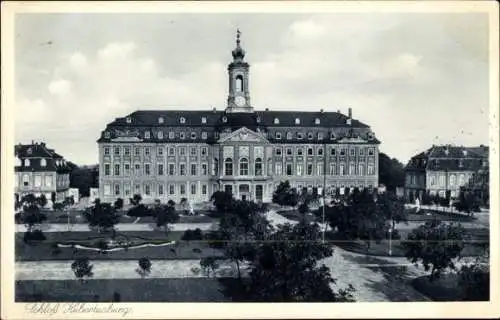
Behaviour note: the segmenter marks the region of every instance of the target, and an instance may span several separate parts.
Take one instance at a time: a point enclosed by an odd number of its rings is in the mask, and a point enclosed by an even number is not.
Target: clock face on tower
[[[240,96],[237,96],[235,99],[235,104],[240,107],[244,105],[246,101],[244,97]]]

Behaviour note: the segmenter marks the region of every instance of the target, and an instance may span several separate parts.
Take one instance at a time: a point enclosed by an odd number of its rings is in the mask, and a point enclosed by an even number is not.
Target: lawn
[[[458,284],[458,274],[450,274],[443,275],[438,279],[431,282],[429,279],[429,276],[424,276],[413,279],[411,283],[416,290],[430,298],[435,301],[462,301],[466,300],[461,295],[461,289]],[[489,294],[485,294],[485,298],[477,301],[489,301]],[[489,288],[484,288],[486,292],[489,292]]]
[[[472,222],[476,220],[476,217],[467,216],[466,214],[455,212],[446,212],[430,209],[420,209],[419,213],[416,213],[416,208],[405,208],[406,212],[408,216],[408,221],[430,221],[435,220],[444,221],[467,222]],[[431,215],[427,215],[428,212]]]
[[[313,214],[309,213],[304,215],[297,210],[280,210],[276,212],[276,213],[290,220],[296,221],[300,221],[305,218],[308,223],[316,221],[316,217]]]
[[[210,256],[223,256],[220,250],[209,248],[205,241],[179,241],[185,232],[174,231],[170,232],[166,235],[163,231],[142,231],[140,232],[117,232],[117,240],[128,238],[133,245],[138,245],[146,243],[163,243],[171,241],[177,241],[176,245],[171,245],[158,247],[131,248],[126,250],[104,253],[98,251],[94,251],[68,247],[69,248],[59,248],[59,252],[55,252],[54,243],[67,244],[76,244],[95,247],[99,241],[109,238],[95,232],[64,232],[44,233],[47,239],[42,242],[31,245],[24,244],[22,232],[15,235],[15,250],[16,261],[62,260],[72,260],[78,257],[87,257],[92,260],[135,260],[145,256],[151,259],[198,259]]]
[[[119,293],[122,302],[225,302],[229,300],[221,292],[221,286],[219,280],[215,278],[194,278],[146,279],[121,279],[89,280],[84,283],[73,280],[57,280],[15,281],[15,302],[113,302],[113,296],[115,292]],[[233,279],[224,279],[228,281],[236,281]]]

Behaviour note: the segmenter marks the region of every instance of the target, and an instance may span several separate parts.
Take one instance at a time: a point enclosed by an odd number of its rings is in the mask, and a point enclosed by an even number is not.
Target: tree
[[[166,233],[168,230],[168,224],[175,223],[179,221],[180,219],[179,215],[176,211],[174,206],[166,205],[158,205],[153,208],[152,213],[155,218],[156,222],[156,224],[158,228],[163,227]]]
[[[146,258],[141,258],[138,260],[138,264],[139,266],[136,270],[137,273],[143,278],[150,274],[152,264],[150,260]]]
[[[130,203],[135,206],[139,205],[142,200],[142,196],[139,194],[134,194],[132,199],[131,197],[130,199]]]
[[[117,210],[121,210],[123,208],[124,202],[122,198],[118,198],[114,203],[114,208]]]
[[[216,269],[218,269],[219,265],[214,257],[207,257],[200,260],[200,265],[202,270],[208,278],[209,276],[210,278],[210,271],[212,271],[212,274],[215,276]]]
[[[71,264],[71,268],[75,275],[77,279],[81,281],[81,283],[83,283],[85,279],[85,277],[89,278],[93,276],[93,265],[91,264],[89,259],[85,257],[80,257],[82,258],[78,258]]]
[[[470,265],[463,265],[458,273],[458,286],[460,289],[460,295],[463,301],[489,301],[490,293],[490,283],[489,258],[489,253],[479,257]],[[489,248],[486,249],[487,253]]]
[[[425,271],[431,270],[430,279],[432,281],[439,277],[442,272],[448,268],[455,270],[454,260],[460,257],[460,253],[464,247],[464,243],[465,229],[459,225],[442,223],[441,221],[436,220],[429,221],[413,230],[408,236],[407,241],[403,241],[403,245],[407,251],[405,255],[409,261],[417,265],[420,262],[424,267]]]
[[[187,215],[189,210],[189,203],[187,198],[183,197],[180,202],[179,204],[181,208],[181,210],[183,210],[185,215]]]
[[[133,217],[142,217],[151,216],[153,215],[153,211],[145,205],[141,203],[138,203],[138,204],[128,210],[127,215]]]
[[[282,302],[316,302],[353,301],[352,294],[354,290],[352,286],[334,293],[330,285],[336,282],[332,277],[328,268],[324,265],[318,266],[318,260],[332,255],[332,249],[329,244],[324,244],[319,240],[320,231],[318,225],[301,222],[294,226],[287,224],[279,226],[277,231],[271,234],[268,240],[256,247],[256,252],[250,267],[250,282],[247,288],[247,297],[249,301]]]
[[[212,195],[210,200],[212,201],[218,212],[222,214],[228,212],[232,206],[232,204],[234,200],[231,193],[223,191],[217,191]]]
[[[404,165],[399,161],[395,158],[391,158],[384,153],[380,152],[379,155],[379,183],[385,185],[388,191],[394,191],[398,187],[404,186],[405,176],[404,169]]]
[[[70,172],[70,188],[76,188],[79,190],[79,194],[83,197],[90,197],[90,188],[98,188],[98,165],[92,166],[83,166],[79,167],[75,165]]]
[[[119,222],[119,217],[116,213],[115,208],[108,203],[102,203],[97,199],[92,207],[86,209],[83,214],[89,224],[89,226],[98,228],[98,232],[101,232],[102,230],[106,231],[109,229],[114,230],[114,226]]]
[[[48,201],[45,196],[46,195],[42,194],[37,198],[38,204],[41,208],[43,208],[47,205]]]
[[[282,206],[290,206],[295,207],[298,202],[298,196],[297,192],[295,188],[291,188],[290,183],[287,179],[286,181],[280,182],[275,191],[272,198],[272,202],[278,204]]]
[[[203,235],[201,229],[197,228],[195,230],[189,229],[185,231],[181,239],[181,240],[186,241],[202,241],[203,239]]]

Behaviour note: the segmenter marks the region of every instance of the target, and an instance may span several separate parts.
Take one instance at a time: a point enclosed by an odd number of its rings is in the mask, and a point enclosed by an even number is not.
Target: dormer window
[[[158,133],[158,139],[163,139],[163,133],[164,132],[160,131]]]
[[[336,136],[334,132],[330,132],[330,138],[331,140],[335,140]]]
[[[30,160],[29,159],[25,159],[24,162],[24,166],[29,167],[30,165]]]
[[[295,119],[295,124],[298,125],[300,125],[300,119],[298,118]]]
[[[181,117],[179,120],[181,124],[185,124],[186,120],[184,117]]]
[[[169,139],[174,139],[175,137],[175,132],[171,131],[169,133]]]
[[[463,161],[461,158],[459,161],[459,167],[463,167]]]
[[[191,132],[191,139],[194,139],[192,140],[196,139],[196,135],[197,137],[196,132]]]
[[[163,117],[159,117],[158,119],[158,123],[161,124],[165,123],[164,122],[164,118]]]
[[[32,148],[28,148],[27,151],[28,154],[32,154]]]
[[[130,124],[131,122],[132,124],[132,118],[131,117],[127,117],[126,119],[126,123]]]
[[[302,132],[298,132],[297,134],[297,138],[300,140],[303,139],[303,135],[304,136]]]
[[[110,137],[110,132],[105,132],[104,136],[105,134],[105,138],[109,139]]]
[[[323,140],[323,133],[322,132],[318,132],[318,140]]]
[[[260,117],[257,117],[256,120],[257,123],[260,123],[261,119],[260,121]]]
[[[206,140],[207,138],[207,132],[202,132],[202,136],[201,134],[202,139]]]
[[[287,132],[286,135],[287,140],[291,140],[292,138],[292,133],[291,132]]]
[[[185,133],[184,132],[180,132],[180,139],[185,139]]]
[[[280,122],[278,118],[274,118],[274,124],[279,124]]]
[[[276,132],[276,134],[275,135],[277,140],[280,140],[281,138],[281,133],[280,132]]]
[[[308,139],[311,140],[313,139],[313,134],[314,133],[310,132],[308,134]]]
[[[320,124],[320,119],[318,118],[315,119],[315,124],[318,125]]]
[[[202,124],[206,124],[207,122],[207,121],[206,117],[202,117],[201,120]]]
[[[145,137],[146,139],[150,139],[150,132],[149,131],[145,131]]]
[[[222,119],[223,124],[224,123],[227,123],[227,118],[225,115]]]

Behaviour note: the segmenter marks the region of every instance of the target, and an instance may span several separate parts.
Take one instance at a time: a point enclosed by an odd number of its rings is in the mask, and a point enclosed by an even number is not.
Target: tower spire
[[[241,38],[241,32],[239,28],[238,28],[236,32],[236,47],[232,52],[233,59],[236,61],[242,61],[245,55],[245,51],[243,49],[240,45],[241,41],[240,36]]]

